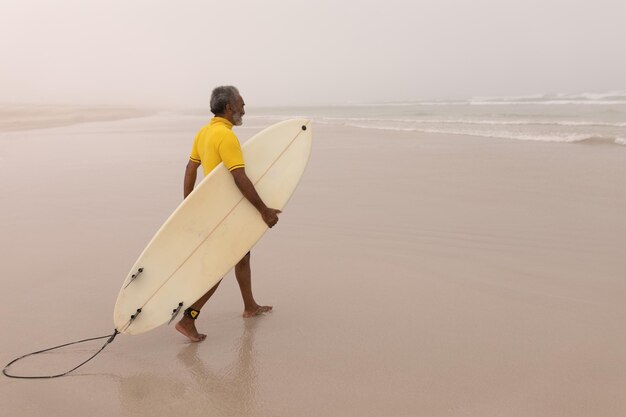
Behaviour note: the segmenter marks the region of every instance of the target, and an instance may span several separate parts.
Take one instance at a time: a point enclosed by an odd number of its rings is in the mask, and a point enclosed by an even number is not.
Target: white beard
[[[242,121],[242,117],[243,117],[241,113],[234,113],[232,117],[233,117],[233,124],[236,126],[241,126],[243,122]]]

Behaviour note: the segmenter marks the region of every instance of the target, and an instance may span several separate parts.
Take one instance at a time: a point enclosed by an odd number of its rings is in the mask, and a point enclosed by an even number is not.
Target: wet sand
[[[276,228],[267,233],[251,253],[256,301],[275,305],[273,313],[244,321],[236,280],[230,273],[198,319],[198,327],[209,335],[205,342],[190,345],[170,325],[139,336],[119,336],[101,355],[71,376],[53,380],[22,381],[0,378],[0,389],[6,399],[2,415],[29,416],[358,416],[534,416],[623,416],[626,412],[626,337],[623,332],[626,322],[626,219],[626,148],[615,145],[541,143],[344,128],[314,125],[314,148],[309,167]],[[198,118],[157,117],[38,130],[0,133],[2,285],[2,363],[27,352],[112,331],[112,309],[123,278],[149,239],[182,198],[182,175],[193,136],[201,123]],[[54,373],[68,369],[101,345],[97,342],[25,361],[11,369],[16,373]],[[237,132],[244,141],[259,128],[241,128]]]
[[[156,113],[157,110],[144,109],[129,107],[105,106],[90,106],[26,105],[21,106],[0,104],[0,132],[38,129],[72,125],[79,123],[102,121],[110,121],[147,116]]]

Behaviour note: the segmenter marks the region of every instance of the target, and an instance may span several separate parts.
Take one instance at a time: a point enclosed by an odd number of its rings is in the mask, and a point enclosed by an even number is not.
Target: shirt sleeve
[[[239,168],[245,167],[242,151],[238,140],[234,133],[230,132],[230,134],[226,135],[219,145],[218,151],[222,160],[229,171]]]
[[[198,133],[195,138],[191,151],[190,156],[190,160],[195,162],[197,163],[201,163],[201,158],[199,152],[198,145],[199,141],[200,133]]]

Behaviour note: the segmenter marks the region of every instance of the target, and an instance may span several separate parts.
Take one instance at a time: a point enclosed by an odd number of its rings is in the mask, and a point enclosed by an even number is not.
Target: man
[[[214,89],[211,96],[211,111],[215,116],[207,125],[202,128],[196,136],[185,172],[184,183],[184,198],[190,194],[194,187],[197,175],[197,169],[201,164],[205,176],[222,162],[231,173],[235,183],[244,196],[259,212],[266,224],[271,228],[278,222],[278,215],[282,211],[267,207],[258,194],[245,172],[245,166],[238,138],[232,131],[232,125],[241,126],[245,103],[237,89],[232,86],[222,86]],[[256,303],[252,293],[251,280],[250,251],[235,265],[235,273],[241,292],[244,304],[243,318],[252,317],[272,310],[272,306],[262,306]],[[218,287],[219,281],[216,285],[185,311],[183,317],[176,325],[177,330],[195,343],[205,339],[207,335],[198,332],[195,326],[195,321],[201,309]]]

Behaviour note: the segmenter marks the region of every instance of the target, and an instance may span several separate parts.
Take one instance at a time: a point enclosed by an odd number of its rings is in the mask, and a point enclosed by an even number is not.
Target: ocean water
[[[595,93],[575,95],[542,95],[518,97],[479,97],[468,99],[444,101],[419,101],[298,108],[257,108],[246,114],[247,124],[261,124],[293,117],[311,117],[317,125],[348,126],[367,129],[410,131],[427,133],[454,134],[513,140],[558,142],[566,143],[588,141],[599,141],[626,146],[626,92],[617,91],[603,94]]]
[[[367,129],[415,132],[433,134],[464,135],[510,140],[569,143],[586,142],[599,142],[622,146],[626,145],[626,91],[617,91],[608,93],[540,95],[519,97],[487,97],[442,101],[417,101],[342,105],[311,107],[282,107],[266,108],[249,106],[244,119],[244,127],[260,129],[281,120],[296,117],[311,118],[316,125],[345,126]],[[96,128],[99,121],[113,129],[122,128],[133,130],[146,129],[146,122],[158,125],[160,130],[193,130],[207,122],[211,116],[207,108],[182,111],[144,111],[139,109],[98,107],[90,108],[55,106],[0,106],[0,138],[11,134],[11,130],[25,130],[87,123],[82,129]],[[136,118],[123,120],[111,124],[106,121],[118,118]]]

